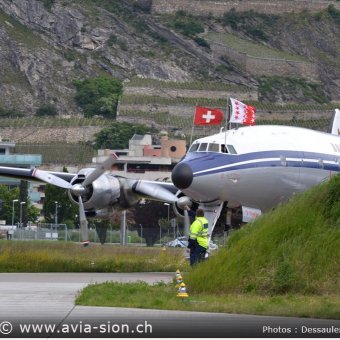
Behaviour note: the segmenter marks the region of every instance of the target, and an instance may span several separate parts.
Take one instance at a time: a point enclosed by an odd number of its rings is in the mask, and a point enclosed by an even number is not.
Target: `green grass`
[[[182,250],[156,247],[152,248],[135,246],[126,247],[107,245],[102,246],[93,244],[85,248],[79,244],[48,241],[0,241],[0,272],[142,272],[155,271],[160,272],[175,271],[178,266],[187,267]]]
[[[281,206],[230,235],[226,246],[219,249],[205,262],[183,274],[184,281],[187,286],[190,297],[182,302],[176,295],[175,284],[158,284],[150,287],[143,283],[137,283],[126,285],[107,283],[87,287],[77,298],[77,304],[189,310],[308,317],[340,319],[340,176],[335,176],[329,181],[313,188],[306,193],[293,197],[289,203]]]
[[[125,105],[144,105],[149,104],[172,105],[212,105],[216,107],[226,108],[227,95],[223,96],[220,98],[211,98],[179,97],[175,97],[140,95],[124,94],[120,103],[122,107]],[[317,103],[308,104],[304,103],[303,104],[295,103],[279,104],[247,100],[242,100],[246,103],[255,106],[258,110],[269,111],[284,111],[288,112],[293,111],[295,112],[318,111],[326,113],[326,111],[332,110],[338,107],[338,104],[334,103],[325,103],[321,104]]]
[[[262,45],[254,43],[248,40],[242,39],[232,34],[226,33],[220,33],[208,32],[204,37],[208,42],[212,41],[214,42],[223,44],[239,52],[248,54],[249,56],[261,58],[284,59],[288,60],[301,61],[309,61],[301,56],[293,54],[288,53],[284,51],[275,49]]]
[[[12,40],[22,44],[30,50],[33,50],[40,47],[48,47],[47,43],[36,35],[32,33],[33,32],[12,17],[8,15],[1,10],[0,11],[0,23],[2,27],[4,27],[12,39]]]
[[[209,261],[190,273],[188,283],[195,292],[215,293],[225,291],[236,293],[255,292],[261,294],[293,293],[298,294],[318,294],[322,295],[331,294],[339,295],[340,287],[340,177],[336,176],[329,182],[316,187],[304,194],[296,197],[288,204],[280,207],[251,224],[234,233],[229,240],[227,247],[223,248]],[[218,273],[213,280],[208,280],[214,273]]]
[[[249,91],[249,88],[245,86],[230,84],[224,82],[204,81],[179,82],[171,81],[163,81],[155,79],[134,77],[129,82],[126,87],[144,87],[161,88],[182,89],[195,90],[218,91],[242,91],[246,92]]]
[[[177,296],[178,289],[174,283],[167,284],[160,282],[153,285],[149,285],[145,282],[125,283],[106,282],[101,284],[92,284],[83,289],[76,299],[76,305],[84,305],[114,307],[139,308],[154,309],[179,310],[251,314],[260,315],[291,316],[321,318],[340,319],[340,299],[339,295],[318,296],[308,296],[295,294],[277,295],[235,294],[230,294],[223,292],[219,294],[195,293],[190,293],[190,286],[188,290],[189,297],[183,300]]]

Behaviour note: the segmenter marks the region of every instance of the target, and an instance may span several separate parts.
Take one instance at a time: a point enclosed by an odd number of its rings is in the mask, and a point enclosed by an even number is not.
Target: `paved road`
[[[271,337],[290,333],[294,336],[302,336],[306,337],[314,334],[307,333],[309,328],[313,331],[317,331],[316,327],[326,327],[332,336],[340,336],[340,320],[321,320],[297,318],[279,318],[275,317],[228,314],[151,310],[126,308],[88,307],[74,305],[74,299],[78,291],[90,283],[110,281],[127,282],[142,280],[151,283],[159,281],[169,282],[173,277],[173,273],[23,273],[0,273],[0,335],[19,337],[25,335],[21,328],[23,323],[42,324],[51,324],[54,330],[43,328],[39,334],[30,332],[28,335],[45,337],[50,335],[54,337],[65,336],[101,337],[106,336],[125,336],[128,331],[131,336],[184,337],[238,337],[267,336]],[[339,334],[335,333],[338,327]]]

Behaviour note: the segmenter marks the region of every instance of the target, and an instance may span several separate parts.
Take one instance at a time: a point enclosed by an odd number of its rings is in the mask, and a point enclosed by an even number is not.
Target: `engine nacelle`
[[[173,205],[173,209],[175,214],[179,217],[184,218],[184,211],[185,206],[187,206],[191,209],[197,210],[198,204],[192,201],[190,197],[186,196],[181,192],[180,191],[176,193],[177,198],[178,196],[178,201],[174,204]]]
[[[117,203],[120,195],[120,185],[118,180],[113,176],[109,174],[104,174],[97,179],[89,185],[86,186],[84,194],[81,195],[85,210],[99,210],[106,209],[110,206],[112,206]],[[71,182],[71,184],[81,184],[89,173],[93,171],[93,169],[82,169],[78,174]],[[69,196],[72,201],[78,204],[78,197],[71,192],[73,191],[69,191]]]

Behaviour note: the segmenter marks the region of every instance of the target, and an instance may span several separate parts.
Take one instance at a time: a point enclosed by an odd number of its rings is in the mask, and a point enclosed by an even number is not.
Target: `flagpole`
[[[190,140],[189,147],[190,149],[190,145],[191,147],[193,137],[194,129],[195,123],[194,125],[196,112],[197,103],[195,106],[195,109],[192,122],[192,128]]]
[[[230,131],[231,127],[231,120],[230,122],[231,118],[231,113],[229,101],[230,98],[229,97],[227,104],[227,110],[228,114],[229,126],[228,128]]]
[[[229,98],[227,95],[226,111],[226,119],[225,134],[225,147],[226,145],[227,135],[228,125],[228,121],[230,121],[229,103]]]
[[[228,129],[228,126],[230,119],[229,104],[228,106],[229,102],[229,98],[227,95],[226,108],[226,129]]]

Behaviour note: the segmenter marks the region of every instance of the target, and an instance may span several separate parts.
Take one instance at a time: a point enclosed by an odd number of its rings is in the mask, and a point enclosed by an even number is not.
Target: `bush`
[[[210,49],[210,46],[208,42],[204,39],[199,37],[195,37],[194,40],[198,45],[208,49]]]
[[[336,23],[340,24],[340,10],[337,10],[333,4],[332,4],[328,6],[327,10],[330,15],[336,22]]]
[[[40,0],[43,4],[46,9],[51,10],[51,9],[55,2],[55,0]]]
[[[279,294],[285,294],[293,289],[294,285],[296,281],[296,275],[294,269],[290,263],[286,261],[280,263],[275,273],[273,280],[273,285],[272,289],[274,293]]]
[[[128,147],[129,141],[134,134],[144,134],[148,132],[148,128],[142,125],[135,124],[131,124],[126,122],[114,122],[112,125],[105,128],[95,135],[95,140],[97,149],[98,148],[123,149]]]
[[[36,114],[38,116],[56,116],[58,114],[57,111],[56,107],[52,104],[46,104],[37,109]]]
[[[196,18],[190,16],[190,17],[177,18],[174,23],[174,28],[178,30],[184,35],[190,37],[192,37],[199,33],[203,33],[204,32],[204,28],[199,22],[198,23]]]
[[[3,118],[7,118],[20,117],[24,116],[24,114],[19,112],[17,112],[11,109],[4,108],[0,106],[0,117]]]
[[[238,12],[234,9],[229,10],[231,11],[225,13],[221,19],[221,23],[225,26],[230,26],[233,30],[238,31],[242,31],[252,38],[267,41],[268,37],[263,30],[264,27],[270,28],[275,25],[279,18],[279,16],[275,15],[270,15],[261,13],[257,13],[252,10],[244,12]]]
[[[76,86],[77,92],[75,99],[78,105],[83,109],[85,117],[90,117],[96,115],[100,115],[106,117],[115,118],[116,116],[119,97],[121,96],[123,89],[122,83],[118,78],[98,77],[94,78],[74,81],[74,85]]]

